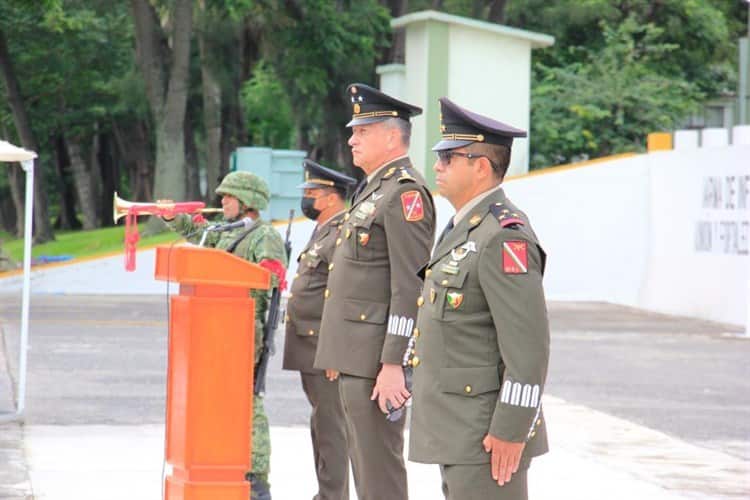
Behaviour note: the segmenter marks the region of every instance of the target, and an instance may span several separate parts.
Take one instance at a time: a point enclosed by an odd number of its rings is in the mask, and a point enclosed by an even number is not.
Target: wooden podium
[[[155,279],[180,283],[179,296],[171,296],[166,413],[166,461],[172,465],[172,473],[165,478],[166,500],[248,500],[251,486],[244,476],[250,469],[254,354],[254,302],[249,295],[249,289],[269,289],[271,276],[267,270],[221,250],[188,246],[161,246],[156,249]]]

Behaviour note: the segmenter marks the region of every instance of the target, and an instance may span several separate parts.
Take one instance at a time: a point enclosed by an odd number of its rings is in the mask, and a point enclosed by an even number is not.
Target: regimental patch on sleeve
[[[524,274],[528,272],[528,242],[521,240],[510,240],[502,243],[502,256],[503,272],[507,274]]]
[[[420,192],[416,190],[411,190],[401,194],[401,198],[403,213],[406,220],[412,222],[419,221],[424,218],[424,209],[422,197]]]

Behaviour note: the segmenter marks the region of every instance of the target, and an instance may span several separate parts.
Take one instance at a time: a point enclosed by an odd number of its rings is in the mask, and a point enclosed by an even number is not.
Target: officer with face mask
[[[349,500],[346,426],[338,389],[338,374],[332,370],[319,370],[313,368],[324,301],[324,293],[331,264],[331,259],[344,217],[346,192],[356,181],[352,178],[306,159],[303,164],[305,171],[304,195],[301,202],[301,210],[306,217],[318,223],[308,243],[298,257],[298,271],[293,281],[287,306],[286,331],[283,368],[300,372],[303,389],[312,407],[310,425],[318,485],[318,492],[313,498],[317,500]]]

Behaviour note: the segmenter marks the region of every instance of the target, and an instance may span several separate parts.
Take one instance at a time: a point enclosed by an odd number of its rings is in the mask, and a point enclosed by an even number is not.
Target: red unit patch
[[[527,242],[521,240],[503,241],[502,248],[502,254],[503,272],[507,274],[524,274],[528,272],[528,267]]]
[[[422,220],[424,216],[424,210],[422,197],[420,192],[415,190],[408,191],[401,194],[401,198],[403,213],[406,220],[412,222]]]

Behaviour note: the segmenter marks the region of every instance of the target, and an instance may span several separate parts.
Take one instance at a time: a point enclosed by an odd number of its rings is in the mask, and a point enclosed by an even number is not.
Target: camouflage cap
[[[265,180],[258,176],[250,172],[242,171],[230,172],[222,181],[215,191],[217,195],[230,195],[236,198],[249,208],[257,210],[264,210],[268,205],[270,198],[270,193],[269,188]]]

